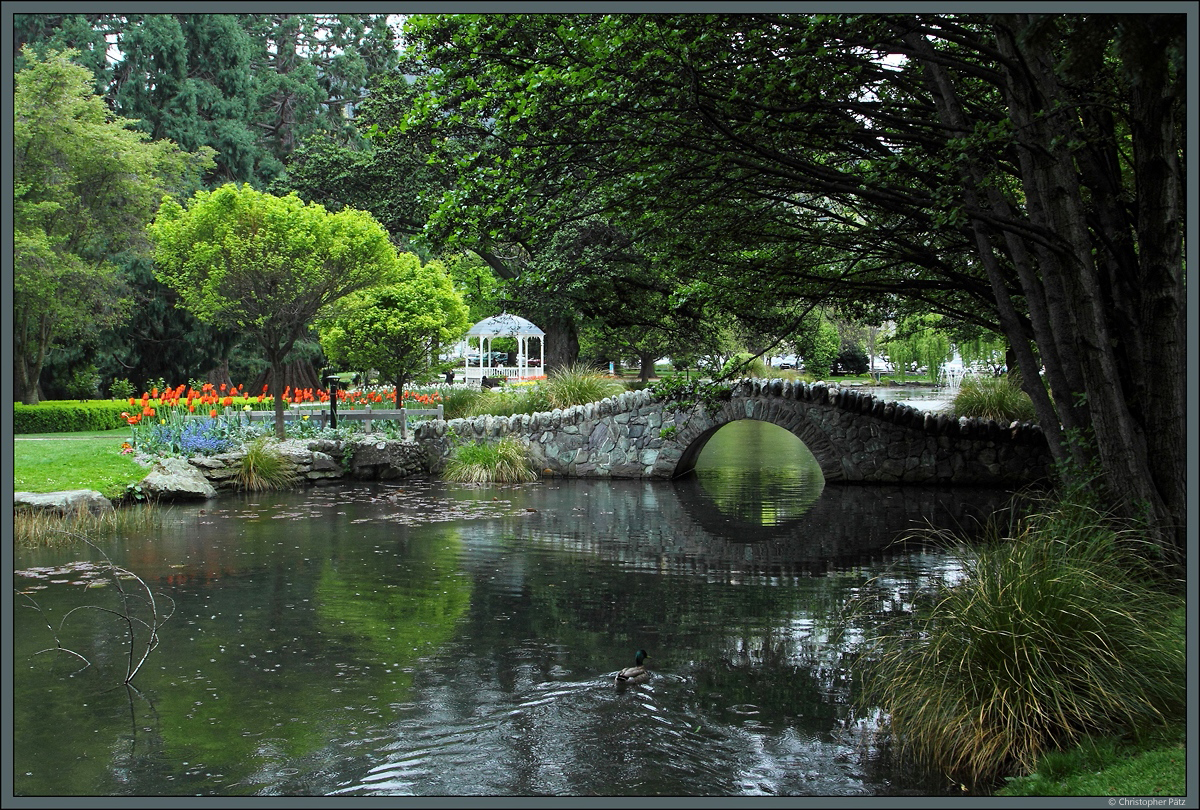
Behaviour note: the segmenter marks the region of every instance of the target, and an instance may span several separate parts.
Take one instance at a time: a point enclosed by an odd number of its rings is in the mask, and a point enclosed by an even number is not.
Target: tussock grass
[[[1090,507],[1067,501],[1015,522],[1008,534],[962,558],[965,580],[944,586],[912,615],[906,615],[867,645],[865,699],[889,713],[892,738],[903,753],[975,789],[1008,774],[1030,772],[1047,752],[1076,745],[1088,738],[1162,726],[1182,713],[1186,696],[1184,635],[1175,623],[1165,620],[1181,607],[1179,593],[1155,575],[1153,546],[1131,529],[1116,528]]]
[[[620,381],[609,378],[584,365],[576,365],[568,368],[555,370],[545,379],[535,384],[514,384],[503,388],[486,391],[470,388],[457,389],[448,396],[444,395],[443,406],[446,419],[484,415],[505,416],[540,413],[594,402],[622,393],[626,388]]]
[[[24,547],[63,547],[78,544],[81,536],[105,538],[120,534],[151,531],[161,527],[162,513],[155,504],[149,503],[133,506],[128,506],[101,514],[94,514],[84,509],[75,514],[64,515],[44,510],[24,509],[16,511],[13,516],[14,544]]]
[[[514,438],[506,437],[495,443],[475,442],[458,446],[447,462],[442,476],[448,480],[460,483],[518,483],[536,480],[538,474],[529,463],[525,446]]]
[[[540,386],[541,385],[515,385],[505,388],[479,392],[479,396],[470,407],[466,416],[471,417],[483,415],[506,416],[518,414],[530,414],[548,411],[553,409]]]
[[[480,399],[488,395],[487,393],[478,388],[470,386],[450,386],[441,391],[444,418],[447,420],[472,416],[472,410]]]
[[[1026,393],[1007,376],[973,376],[964,378],[951,406],[954,417],[974,417],[993,420],[1001,424],[1008,424],[1012,422],[1036,422],[1036,415],[1032,401]]]
[[[590,367],[580,364],[576,364],[569,367],[552,371],[540,385],[545,391],[545,395],[551,410],[596,402],[623,392],[625,388],[621,382],[607,377]]]
[[[293,466],[280,454],[272,441],[266,437],[261,437],[246,445],[246,452],[234,480],[239,488],[252,492],[260,492],[290,488],[297,483],[298,477]]]

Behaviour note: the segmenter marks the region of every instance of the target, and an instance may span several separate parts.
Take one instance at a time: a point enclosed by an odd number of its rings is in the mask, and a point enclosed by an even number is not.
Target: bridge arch
[[[726,416],[723,410],[712,419],[713,424],[705,429],[682,449],[679,459],[668,477],[675,478],[685,476],[693,471],[708,441],[720,430],[733,422],[745,420],[761,421],[784,429],[802,443],[816,459],[826,481],[839,480],[844,474],[841,455],[836,451],[828,437],[810,424],[802,421],[798,424],[792,424],[796,420],[787,420],[790,424],[780,424],[770,419],[759,416],[734,414]]]

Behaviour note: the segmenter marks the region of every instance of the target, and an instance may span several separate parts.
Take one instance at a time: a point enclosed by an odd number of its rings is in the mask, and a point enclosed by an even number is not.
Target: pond
[[[526,485],[466,487],[430,480],[365,483],[285,493],[229,495],[205,503],[164,508],[159,531],[102,543],[103,552],[152,587],[162,622],[158,642],[128,689],[121,685],[130,652],[119,617],[119,594],[92,549],[17,549],[14,628],[14,790],[17,795],[386,796],[862,796],[944,792],[948,787],[936,776],[896,766],[876,736],[878,710],[858,704],[853,648],[873,616],[845,623],[845,607],[866,589],[877,589],[899,604],[955,568],[953,557],[933,546],[895,542],[919,525],[964,526],[1006,503],[1008,493],[985,490],[826,486],[805,447],[775,426],[746,420],[721,429],[703,453],[695,476],[676,482],[546,479]],[[650,681],[618,690],[612,676],[647,649]],[[92,663],[48,649],[58,639]],[[134,596],[139,581],[126,578],[121,587]],[[131,602],[140,618],[152,618],[144,604]]]

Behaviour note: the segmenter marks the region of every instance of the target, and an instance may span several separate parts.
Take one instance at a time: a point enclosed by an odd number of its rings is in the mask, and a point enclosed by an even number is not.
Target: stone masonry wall
[[[310,483],[319,483],[348,478],[364,480],[380,480],[399,479],[426,472],[430,466],[425,448],[413,441],[402,442],[379,439],[375,441],[358,441],[347,443],[329,440],[289,440],[278,444],[278,451],[301,479]],[[233,488],[245,451],[238,451],[206,457],[198,456],[187,460],[218,490]]]

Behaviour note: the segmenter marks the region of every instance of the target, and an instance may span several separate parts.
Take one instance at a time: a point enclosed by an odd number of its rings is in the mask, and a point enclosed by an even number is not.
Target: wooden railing
[[[365,423],[364,428],[366,433],[372,433],[372,423],[377,420],[401,421],[401,439],[407,439],[407,423],[409,417],[434,417],[440,420],[444,418],[444,407],[440,404],[434,409],[396,409],[374,410],[368,406],[361,410],[346,410],[338,409],[336,416],[337,422],[350,421],[360,421]],[[301,406],[284,409],[284,421],[296,421],[306,417],[323,429],[332,422],[329,407],[314,408]],[[250,422],[274,421],[275,415],[274,411],[245,411]]]

